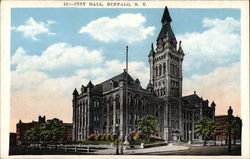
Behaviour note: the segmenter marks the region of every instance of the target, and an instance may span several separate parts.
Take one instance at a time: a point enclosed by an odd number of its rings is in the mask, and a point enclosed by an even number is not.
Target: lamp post
[[[233,112],[233,108],[232,110],[231,106],[229,106],[228,113],[228,120],[229,124],[228,129],[229,133],[228,131],[229,138],[228,145],[228,151],[231,155],[231,129],[232,119],[233,115],[232,117]]]
[[[116,139],[117,140],[116,145],[116,155],[119,155],[119,139],[118,141],[119,135],[119,126],[117,123],[116,126],[115,125],[117,135],[115,136],[117,136]]]

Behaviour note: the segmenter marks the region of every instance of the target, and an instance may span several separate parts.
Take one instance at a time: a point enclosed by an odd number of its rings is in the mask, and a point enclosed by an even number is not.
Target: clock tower
[[[174,136],[180,134],[181,126],[181,109],[182,87],[182,65],[184,54],[181,45],[181,40],[177,49],[177,42],[175,36],[171,27],[171,23],[172,19],[171,18],[167,7],[166,6],[161,20],[162,26],[161,30],[157,38],[156,43],[156,48],[155,50],[152,43],[150,54],[149,52],[150,74],[150,83],[153,83],[154,92],[158,97],[164,99],[165,104],[164,105],[164,140],[173,140]]]

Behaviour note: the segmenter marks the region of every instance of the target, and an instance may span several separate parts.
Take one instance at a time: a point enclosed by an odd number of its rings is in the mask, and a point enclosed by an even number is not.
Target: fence
[[[75,151],[73,152],[81,151],[90,152],[90,146],[82,145],[51,145],[43,146],[40,144],[33,144],[28,147],[30,147],[34,149],[35,148],[42,149],[46,149],[44,148],[52,150],[54,149],[55,150],[62,150],[66,152],[69,151]]]

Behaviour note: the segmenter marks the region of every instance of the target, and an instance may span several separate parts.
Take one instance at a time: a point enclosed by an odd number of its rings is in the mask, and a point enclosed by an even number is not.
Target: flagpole
[[[126,131],[125,134],[126,132],[125,136],[127,136],[128,130],[128,122],[129,124],[128,119],[128,46],[126,46],[126,73],[127,71],[126,76],[126,91],[125,95],[126,101]]]

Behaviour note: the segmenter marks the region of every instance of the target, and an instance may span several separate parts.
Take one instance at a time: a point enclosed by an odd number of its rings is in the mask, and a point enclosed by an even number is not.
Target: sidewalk
[[[155,152],[172,151],[184,150],[188,150],[190,148],[186,146],[176,145],[168,145],[166,146],[161,146],[149,148],[139,149],[135,149],[123,150],[123,153],[126,154],[141,154]],[[116,153],[116,149],[107,149],[105,150],[98,150],[94,152],[91,152],[91,154],[108,155],[114,155]]]

